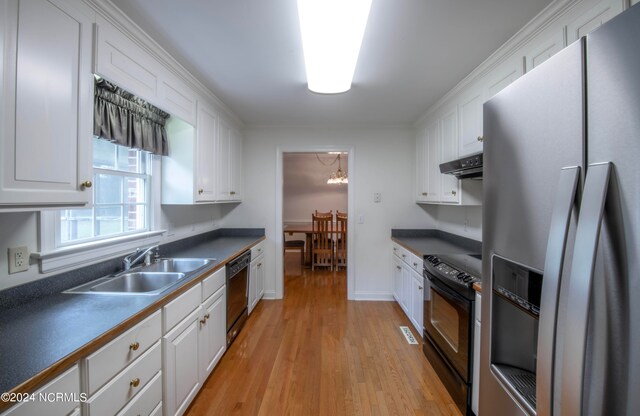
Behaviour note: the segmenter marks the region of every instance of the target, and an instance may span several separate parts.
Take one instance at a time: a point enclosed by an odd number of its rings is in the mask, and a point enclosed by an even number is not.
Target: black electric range
[[[481,282],[482,264],[482,254],[439,254],[425,256],[423,264],[425,272],[445,283],[449,287],[466,298],[474,300],[475,296],[475,292],[472,287],[474,282]]]

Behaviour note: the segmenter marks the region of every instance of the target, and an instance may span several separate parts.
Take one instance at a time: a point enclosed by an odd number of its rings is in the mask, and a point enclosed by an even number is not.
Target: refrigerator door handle
[[[555,352],[555,341],[559,290],[572,211],[575,204],[577,186],[580,173],[580,167],[565,167],[561,171],[552,214],[549,236],[545,258],[544,275],[541,298],[537,352],[536,383],[536,415],[541,416],[548,416],[552,415],[553,375]]]
[[[568,292],[566,315],[566,332],[562,356],[561,395],[560,409],[563,416],[577,416],[582,414],[582,395],[585,363],[589,304],[591,297],[598,244],[604,212],[605,204],[612,166],[610,162],[588,165],[588,168],[578,222]]]

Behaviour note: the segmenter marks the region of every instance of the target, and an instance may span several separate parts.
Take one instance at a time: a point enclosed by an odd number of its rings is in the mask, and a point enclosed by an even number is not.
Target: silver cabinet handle
[[[538,357],[536,370],[538,382],[536,384],[536,413],[541,416],[550,416],[552,412],[553,394],[553,371],[556,352],[554,350],[557,319],[558,297],[566,247],[567,237],[574,205],[580,169],[579,167],[569,167],[561,170],[552,213],[550,230],[545,258],[544,275],[544,282],[542,289],[540,309],[546,312],[539,317],[539,330],[537,352]]]
[[[477,139],[478,142],[483,142],[484,138],[483,140],[483,136],[478,136]]]
[[[402,269],[401,266],[396,266],[397,269],[400,270]]]
[[[561,406],[561,415],[577,415],[582,414],[582,381],[584,377],[587,334],[587,319],[592,289],[598,245],[611,170],[611,163],[589,165],[580,208],[580,215],[577,226],[570,278],[568,289],[565,328],[564,350],[562,355]]]
[[[454,190],[451,191],[452,195],[454,195],[454,196],[458,193]]]
[[[428,193],[426,192],[422,192],[422,196],[428,196]]]

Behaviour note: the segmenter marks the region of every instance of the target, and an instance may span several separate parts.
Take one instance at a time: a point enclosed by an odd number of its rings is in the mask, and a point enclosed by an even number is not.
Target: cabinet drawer
[[[160,370],[153,378],[140,392],[116,416],[129,416],[142,415],[146,416],[151,415],[162,400],[162,373]]]
[[[206,300],[223,286],[226,282],[226,268],[222,267],[206,278],[202,282],[202,303]]]
[[[100,390],[83,405],[83,415],[90,416],[114,415],[130,400],[140,392],[143,388],[161,369],[161,344],[158,340],[158,342]]]
[[[419,257],[412,253],[409,253],[408,258],[408,262],[410,267],[414,270],[421,276],[422,276],[423,270],[423,261]]]
[[[86,385],[89,395],[93,394],[110,379],[130,363],[140,356],[161,337],[161,312],[158,311],[153,314],[106,345],[88,357],[83,360],[84,368],[84,375],[87,385]]]
[[[251,248],[251,259],[256,259],[256,258],[264,253],[265,242],[263,241],[256,245]]]
[[[481,322],[481,294],[476,292],[475,297],[475,319],[479,322]]]
[[[73,367],[40,389],[35,392],[35,401],[23,402],[11,408],[1,416],[20,416],[43,415],[67,415],[72,412],[74,408],[78,407],[80,399],[80,379],[78,366],[74,365]],[[41,395],[46,396],[58,394],[56,393],[63,393],[74,398],[76,400],[38,400]]]
[[[163,333],[165,334],[171,330],[175,325],[181,321],[190,313],[200,305],[202,297],[201,292],[201,285],[197,284],[186,292],[181,295],[163,307]]]
[[[402,248],[397,244],[396,243],[392,243],[392,246],[393,254],[401,258],[401,257],[402,251],[401,253]]]

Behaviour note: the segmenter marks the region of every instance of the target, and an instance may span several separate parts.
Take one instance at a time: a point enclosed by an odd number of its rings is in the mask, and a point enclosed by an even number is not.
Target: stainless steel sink
[[[184,273],[168,272],[148,272],[138,272],[128,273],[111,278],[106,281],[93,286],[90,290],[94,292],[140,293],[147,293],[152,294],[159,293],[171,285],[182,279],[185,275]]]
[[[188,273],[209,264],[214,260],[210,259],[185,258],[166,258],[147,266],[143,266],[142,269],[146,272],[167,272]]]
[[[161,293],[176,284],[188,274],[215,261],[215,259],[175,258],[166,258],[147,266],[143,266],[120,273],[116,275],[103,277],[68,290],[62,293],[89,294],[139,295],[153,295]]]

